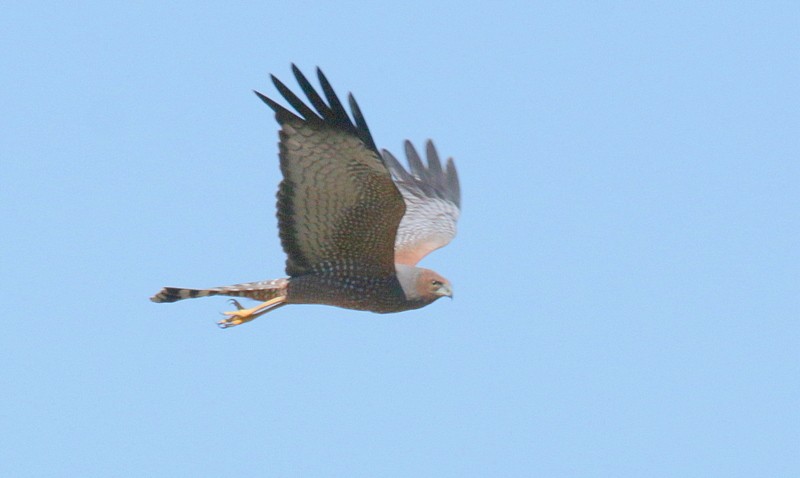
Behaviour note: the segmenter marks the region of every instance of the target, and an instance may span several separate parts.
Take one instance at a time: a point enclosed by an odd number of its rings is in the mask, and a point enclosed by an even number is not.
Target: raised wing
[[[456,234],[456,224],[460,214],[460,188],[457,172],[451,157],[447,162],[444,170],[432,141],[426,143],[427,168],[423,163],[412,144],[406,140],[405,149],[409,165],[409,170],[405,169],[397,159],[387,150],[382,150],[384,161],[391,172],[406,204],[406,212],[400,223],[395,243],[395,263],[414,265],[426,255],[432,251],[448,244]]]
[[[255,93],[273,109],[280,126],[280,164],[284,179],[279,186],[278,199],[279,238],[287,255],[286,273],[292,276],[301,275],[331,263],[344,264],[357,264],[376,273],[394,274],[394,248],[396,232],[405,210],[403,198],[382,161],[362,114],[352,94],[348,97],[355,124],[350,118],[323,73],[317,68],[319,81],[327,101],[323,99],[296,66],[292,65],[293,73],[311,105],[307,105],[273,75],[272,80],[276,88],[298,114],[293,113],[261,93]]]

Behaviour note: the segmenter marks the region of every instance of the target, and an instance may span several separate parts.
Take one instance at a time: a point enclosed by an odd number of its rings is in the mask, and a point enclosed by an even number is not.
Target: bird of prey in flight
[[[293,74],[306,97],[306,103],[273,75],[272,82],[293,111],[257,91],[257,96],[272,109],[280,126],[279,157],[283,179],[278,188],[277,213],[280,241],[287,256],[285,272],[288,277],[205,289],[193,289],[166,287],[150,298],[155,302],[173,302],[184,299],[219,295],[251,298],[262,302],[251,308],[244,308],[234,299],[230,300],[238,310],[228,311],[218,325],[223,328],[239,325],[288,304],[322,304],[381,313],[398,312],[423,307],[444,296],[452,297],[451,283],[436,272],[415,265],[427,254],[449,243],[455,235],[460,211],[460,190],[458,177],[452,158],[443,165],[432,142],[426,143],[424,163],[410,141],[405,142],[408,170],[389,151],[377,149],[360,108],[351,93],[348,98],[352,119],[321,70],[317,69],[322,96],[296,66],[292,65]]]

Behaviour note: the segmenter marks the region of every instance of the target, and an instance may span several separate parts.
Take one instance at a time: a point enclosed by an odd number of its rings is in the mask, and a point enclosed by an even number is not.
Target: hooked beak
[[[443,284],[436,290],[436,294],[442,297],[446,296],[452,299],[453,298],[453,294],[452,290],[449,285],[445,284]]]

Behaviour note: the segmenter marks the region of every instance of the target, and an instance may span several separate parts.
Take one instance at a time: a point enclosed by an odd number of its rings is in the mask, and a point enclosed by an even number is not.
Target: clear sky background
[[[0,477],[426,476],[800,477],[800,49],[800,8],[796,2],[474,2],[294,2],[242,4],[71,2],[5,4],[0,20],[0,278],[4,323],[0,341]],[[456,241],[423,261],[453,281],[456,299],[398,315],[379,315],[318,306],[288,306],[242,327],[221,331],[214,324],[229,306],[222,297],[157,305],[147,299],[163,285],[204,287],[283,276],[284,261],[273,216],[278,173],[276,122],[251,89],[277,95],[267,76],[273,72],[294,88],[291,61],[311,75],[319,64],[341,96],[354,91],[379,146],[401,153],[402,141],[434,139],[442,155],[455,157],[462,181],[463,213]]]

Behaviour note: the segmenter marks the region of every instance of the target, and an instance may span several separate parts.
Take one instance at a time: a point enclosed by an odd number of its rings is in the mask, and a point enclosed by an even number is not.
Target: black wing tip
[[[354,118],[357,132],[359,136],[367,145],[370,149],[377,151],[377,147],[375,144],[368,126],[354,95],[352,93],[348,93],[348,102]]]
[[[270,74],[270,77],[271,81],[276,88],[280,90],[282,86],[283,87],[285,88],[285,86],[281,80],[277,78],[274,74]]]
[[[277,113],[283,111],[288,111],[284,107],[262,93],[256,90],[252,90],[253,92],[260,100],[266,104]]]
[[[257,97],[271,108],[274,112],[275,116],[279,123],[292,119],[302,121],[299,117],[281,105],[265,95],[255,90],[253,90]]]
[[[349,115],[332,86],[320,67],[315,67],[320,86],[325,99],[321,96],[295,63],[291,63],[291,69],[301,89],[308,99],[309,106],[295,94],[281,81],[274,75],[270,75],[271,80],[280,94],[305,121],[316,122],[320,121],[330,127],[345,131],[358,137],[369,148],[379,154],[373,138],[362,113],[353,95],[348,93],[348,102],[351,108],[353,118]],[[256,92],[260,99],[272,108],[279,116],[287,113],[294,117],[298,116],[261,93]]]
[[[255,95],[265,103],[270,106],[275,103],[275,102],[262,93],[256,90],[252,90]]]

